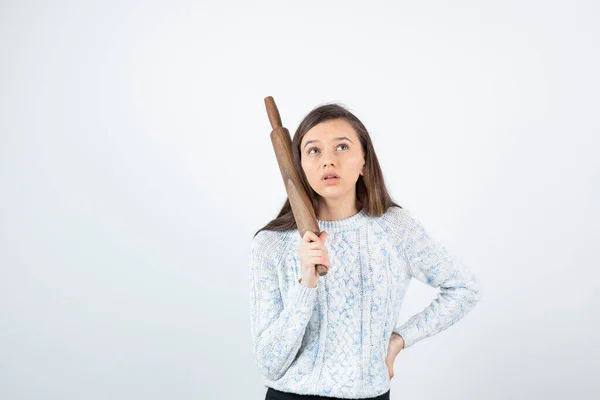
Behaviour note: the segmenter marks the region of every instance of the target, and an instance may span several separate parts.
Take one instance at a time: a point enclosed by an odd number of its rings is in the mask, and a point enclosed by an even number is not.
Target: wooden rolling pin
[[[320,236],[320,231],[316,215],[309,197],[304,188],[297,172],[293,165],[292,146],[291,138],[288,130],[282,126],[280,115],[273,98],[269,96],[265,98],[266,109],[273,130],[270,135],[273,146],[291,207],[298,229],[299,234],[303,238],[306,231],[309,230]],[[316,264],[317,271],[320,276],[326,275],[328,271],[328,266],[321,264]]]

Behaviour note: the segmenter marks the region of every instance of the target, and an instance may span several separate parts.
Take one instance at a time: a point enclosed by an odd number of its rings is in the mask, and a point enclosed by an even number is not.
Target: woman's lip
[[[338,183],[340,179],[339,177],[335,177],[337,178],[323,179],[323,181],[328,185],[333,185]]]

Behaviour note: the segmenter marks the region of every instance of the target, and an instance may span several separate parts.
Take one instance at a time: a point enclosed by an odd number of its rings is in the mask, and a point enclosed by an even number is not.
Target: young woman
[[[305,399],[389,399],[394,360],[400,351],[448,328],[468,313],[481,298],[480,286],[473,273],[429,234],[411,212],[392,201],[385,186],[382,173],[368,132],[358,118],[339,104],[327,104],[314,109],[303,119],[293,137],[292,146],[294,164],[309,195],[316,213],[321,234],[307,233],[300,238],[288,199],[276,218],[255,233],[251,247],[251,326],[254,358],[267,388],[266,400]],[[411,277],[442,290],[428,307],[401,325],[396,323]],[[315,267],[318,263],[329,267],[327,275],[319,276]]]

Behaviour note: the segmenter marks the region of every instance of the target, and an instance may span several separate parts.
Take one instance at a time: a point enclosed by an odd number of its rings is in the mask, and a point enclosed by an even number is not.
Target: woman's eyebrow
[[[353,143],[349,138],[344,136],[345,137],[337,137],[332,139],[332,141],[336,141],[347,140]],[[313,140],[310,140],[305,143],[304,148],[309,144],[315,142],[321,142],[317,139]]]

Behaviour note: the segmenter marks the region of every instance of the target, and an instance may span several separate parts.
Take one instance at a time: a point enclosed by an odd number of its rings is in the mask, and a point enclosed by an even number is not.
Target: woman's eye
[[[338,149],[341,146],[345,146],[347,150],[347,148],[349,148],[347,144],[343,143],[339,145],[338,144]],[[318,150],[318,148],[314,147],[309,149],[308,154],[311,154],[311,151],[314,150]]]

